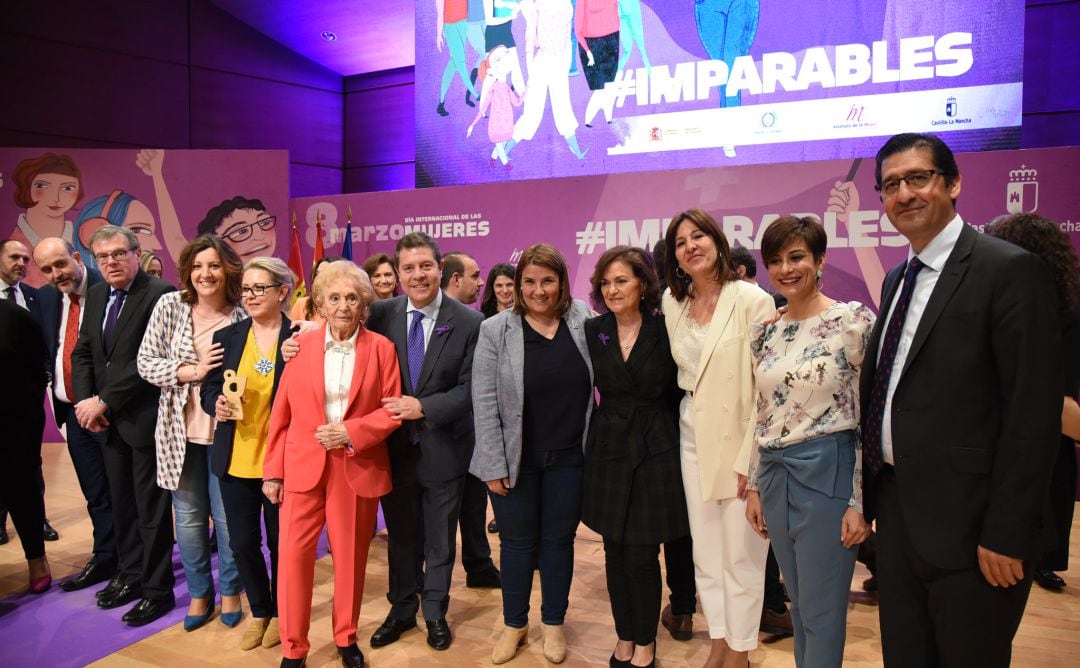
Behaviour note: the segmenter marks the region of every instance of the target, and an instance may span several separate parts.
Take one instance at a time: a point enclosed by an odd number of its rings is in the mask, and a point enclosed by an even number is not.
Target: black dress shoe
[[[171,595],[153,599],[143,599],[122,617],[122,621],[133,627],[139,627],[150,623],[160,618],[175,608],[175,598]]]
[[[55,541],[59,540],[59,535],[57,531],[52,527],[47,519],[46,519],[43,526],[43,539],[46,541]]]
[[[107,610],[116,608],[132,601],[140,599],[142,595],[141,586],[137,584],[122,584],[111,595],[98,598],[97,604],[99,608]]]
[[[499,534],[499,529],[496,520],[492,519],[487,525],[487,532],[490,534]]]
[[[116,591],[124,585],[123,579],[119,574],[115,574],[109,581],[106,587],[96,592],[95,597],[99,600],[106,597],[110,597],[115,594]]]
[[[483,588],[494,589],[501,588],[501,580],[499,571],[493,566],[492,567],[473,573],[467,573],[466,578],[466,583],[468,588]]]
[[[101,564],[91,561],[86,564],[80,573],[64,582],[59,585],[61,590],[67,592],[78,591],[111,578],[115,572],[115,566],[105,564]]]
[[[365,664],[365,660],[363,654],[356,644],[345,647],[337,646],[344,668],[363,668]]]
[[[0,545],[7,544],[10,539],[7,531],[6,524],[0,526]]]
[[[428,631],[427,642],[431,647],[437,650],[445,650],[449,648],[452,642],[452,635],[445,618],[441,618],[434,620],[430,620],[426,622]]]
[[[304,668],[306,665],[306,657],[298,659],[285,658],[283,657],[280,663],[280,668]]]
[[[1066,587],[1066,583],[1062,578],[1052,571],[1048,569],[1038,569],[1035,573],[1034,578],[1036,583],[1044,589],[1052,591],[1061,591]]]
[[[374,632],[371,638],[370,643],[373,648],[385,646],[397,641],[404,632],[417,626],[415,617],[408,620],[399,620],[392,617],[388,616],[381,626]]]

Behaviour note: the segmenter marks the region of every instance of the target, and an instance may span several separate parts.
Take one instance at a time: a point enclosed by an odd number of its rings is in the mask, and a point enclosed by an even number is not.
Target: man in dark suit
[[[452,636],[445,619],[456,546],[456,532],[464,484],[474,444],[471,396],[471,366],[482,315],[445,296],[440,289],[440,252],[434,241],[422,232],[406,234],[396,245],[395,262],[405,296],[373,303],[366,327],[394,341],[398,351],[404,397],[384,399],[384,406],[406,423],[388,439],[393,491],[381,499],[389,536],[389,599],[393,605],[387,618],[370,639],[374,648],[395,642],[403,632],[416,626],[416,612],[420,606],[427,624],[429,645],[440,650],[450,647]],[[424,570],[421,607],[417,599],[418,545],[423,545]]]
[[[43,325],[41,308],[37,289],[22,282],[26,276],[31,257],[26,245],[17,240],[9,239],[0,243],[0,298],[12,301],[28,311],[39,323]],[[2,499],[0,502],[0,545],[9,542],[6,529],[7,511]],[[46,518],[44,522],[44,540],[55,541],[59,539],[58,534]],[[40,492],[43,498],[45,493],[43,477],[40,482]]]
[[[157,486],[154,430],[157,418],[159,390],[139,377],[135,359],[149,318],[160,296],[175,288],[139,270],[140,249],[137,237],[125,228],[107,225],[94,232],[89,245],[105,280],[89,289],[79,338],[73,353],[72,370],[76,420],[82,428],[103,434],[103,450],[119,551],[118,575],[99,595],[98,606],[106,610],[142,598],[122,619],[130,625],[139,627],[160,617],[174,608],[172,560],[172,522],[169,493]]]
[[[52,374],[52,403],[56,424],[65,430],[69,451],[93,527],[93,554],[80,573],[60,585],[63,591],[80,590],[110,578],[116,573],[117,549],[109,492],[100,436],[80,426],[73,411],[72,356],[77,339],[89,288],[102,281],[101,275],[96,270],[86,267],[79,252],[75,251],[71,244],[60,238],[43,238],[34,248],[34,262],[49,281],[38,293]]]
[[[501,588],[500,575],[491,558],[491,550],[485,528],[488,502],[487,484],[467,472],[463,493],[459,521],[461,536],[461,561],[466,574],[466,586],[472,588]],[[476,260],[466,253],[451,252],[443,255],[441,284],[444,294],[466,305],[473,305],[477,300],[484,282]]]
[[[1054,290],[1048,271],[1036,256],[975,231],[955,212],[962,181],[953,153],[938,137],[905,133],[889,139],[876,156],[876,180],[889,221],[912,243],[907,262],[892,270],[884,281],[881,317],[872,333],[861,380],[864,505],[867,520],[877,519],[880,620],[885,666],[1009,666],[1012,639],[1020,622],[1031,585],[1033,560],[1045,548],[1040,533],[1049,475],[1061,425],[1060,348]]]

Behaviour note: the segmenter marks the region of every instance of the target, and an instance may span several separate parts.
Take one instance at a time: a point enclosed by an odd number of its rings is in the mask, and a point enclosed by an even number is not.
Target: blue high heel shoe
[[[226,612],[222,611],[220,614],[220,621],[226,626],[230,628],[236,627],[240,622],[243,616],[242,607],[234,612]]]
[[[184,628],[186,632],[191,632],[205,625],[213,617],[215,610],[215,595],[212,590],[209,595],[209,604],[206,612],[200,615],[185,615],[184,622]]]

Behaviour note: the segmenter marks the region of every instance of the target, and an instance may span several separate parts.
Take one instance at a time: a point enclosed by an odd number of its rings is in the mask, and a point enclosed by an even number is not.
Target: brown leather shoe
[[[660,619],[662,624],[668,631],[673,639],[680,641],[687,641],[692,638],[693,630],[693,614],[673,614],[669,603],[663,608]]]
[[[767,608],[763,608],[760,624],[760,632],[776,636],[789,636],[793,635],[793,625],[789,609],[785,608],[784,613],[777,613]]]

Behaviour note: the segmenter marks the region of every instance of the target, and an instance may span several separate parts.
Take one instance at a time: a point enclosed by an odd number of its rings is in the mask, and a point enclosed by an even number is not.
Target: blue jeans
[[[552,451],[523,449],[518,481],[506,496],[491,494],[492,507],[500,530],[502,586],[505,625],[520,629],[527,626],[534,569],[539,566],[542,596],[541,621],[548,625],[561,625],[565,617],[574,568],[574,539],[581,515],[584,458],[581,447]]]
[[[218,565],[221,593],[224,597],[238,595],[243,589],[232,549],[218,479],[209,469],[209,446],[188,442],[178,488],[172,494],[178,550],[184,570],[189,593],[192,598],[203,598],[215,594],[211,569],[209,517],[213,517],[218,546]]]

